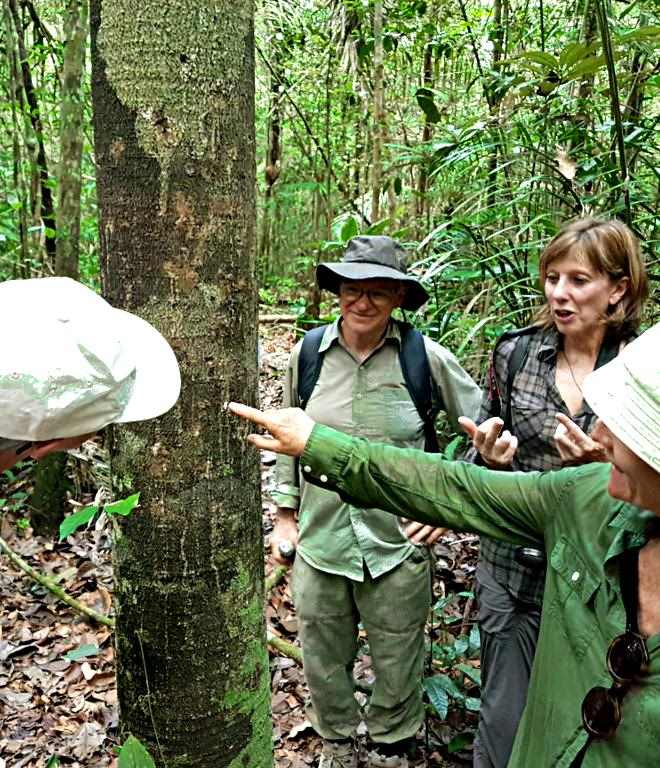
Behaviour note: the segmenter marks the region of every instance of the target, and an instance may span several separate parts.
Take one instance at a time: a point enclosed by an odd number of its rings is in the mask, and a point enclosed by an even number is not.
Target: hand
[[[404,529],[405,535],[415,544],[430,546],[434,544],[447,530],[447,528],[435,527],[417,522],[410,522]]]
[[[594,462],[608,462],[603,446],[588,435],[576,424],[564,414],[557,413],[556,418],[559,423],[554,437],[556,446],[564,465],[576,465]]]
[[[279,543],[286,541],[293,545],[294,549],[297,548],[298,540],[298,529],[295,517],[295,513],[293,509],[278,508],[276,521],[270,538],[271,552],[274,561],[280,564],[291,565],[291,558],[284,558],[279,550]]]
[[[297,408],[273,409],[264,412],[242,404],[232,402],[228,404],[229,411],[246,420],[263,427],[269,432],[270,436],[253,433],[248,436],[247,440],[257,448],[297,457],[301,456],[315,423],[303,410]]]
[[[79,447],[85,441],[93,437],[95,433],[92,433],[81,436],[30,443],[26,448],[19,453],[12,449],[0,453],[0,471],[3,471],[11,467],[19,461],[31,458],[39,460],[52,453],[64,451]]]
[[[503,420],[498,417],[491,417],[478,426],[470,418],[462,416],[457,421],[471,439],[474,446],[487,466],[494,469],[506,469],[510,467],[518,445],[518,438],[506,430],[500,432],[504,424]]]

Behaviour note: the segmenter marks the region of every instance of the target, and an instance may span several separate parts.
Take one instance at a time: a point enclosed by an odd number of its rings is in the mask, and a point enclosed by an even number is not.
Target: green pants
[[[423,722],[422,677],[424,658],[424,628],[431,602],[431,563],[427,548],[420,548],[393,570],[373,580],[366,572],[364,583],[319,571],[297,556],[293,570],[293,592],[303,650],[304,672],[311,695],[309,718],[318,733],[324,738],[337,739],[351,736],[360,722],[359,708],[354,696],[353,666],[358,646],[358,625],[360,621],[368,634],[375,683],[365,717],[370,737],[376,742],[391,743],[414,735]]]

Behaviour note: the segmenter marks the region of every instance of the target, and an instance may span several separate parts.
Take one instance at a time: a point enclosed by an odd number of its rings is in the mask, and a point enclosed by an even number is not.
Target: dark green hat
[[[319,287],[338,294],[341,282],[345,280],[361,280],[379,278],[398,280],[406,287],[405,295],[401,307],[414,312],[428,300],[429,295],[418,279],[407,274],[406,253],[402,246],[390,237],[380,236],[357,236],[349,242],[341,262],[321,263],[316,267],[316,277]]]

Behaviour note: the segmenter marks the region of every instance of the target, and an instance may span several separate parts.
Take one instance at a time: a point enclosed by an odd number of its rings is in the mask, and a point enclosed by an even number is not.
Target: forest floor
[[[110,628],[88,623],[0,554],[0,768],[116,768],[118,711],[114,672],[114,650]],[[433,670],[443,678],[443,685],[429,690],[437,705],[450,708],[444,720],[439,720],[430,704],[426,736],[419,735],[419,760],[413,764],[446,768],[469,764],[471,757],[468,745],[477,717],[470,709],[470,668],[478,672],[477,654],[468,652],[466,639],[475,621],[470,591],[476,556],[475,538],[448,534],[435,545],[436,565],[435,592],[443,609],[436,611],[427,636],[433,637]],[[111,528],[103,514],[89,530],[81,530],[60,543],[33,534],[24,510],[31,478],[25,469],[0,479],[1,535],[14,552],[39,571],[54,578],[69,594],[103,614],[112,612]],[[272,703],[276,768],[303,768],[316,765],[321,744],[305,716],[306,687],[300,664],[271,648]],[[295,341],[295,328],[279,323],[263,324],[261,338],[261,403],[266,408],[280,403],[283,376],[289,352]],[[269,592],[266,609],[269,632],[297,646],[297,622],[286,575]],[[272,570],[267,554],[273,511],[266,494],[272,482],[274,456],[262,456],[266,573]],[[363,641],[354,670],[362,704],[373,679],[366,637]],[[98,457],[92,444],[76,472],[93,476]],[[92,490],[75,493],[77,503],[88,504],[94,500]]]

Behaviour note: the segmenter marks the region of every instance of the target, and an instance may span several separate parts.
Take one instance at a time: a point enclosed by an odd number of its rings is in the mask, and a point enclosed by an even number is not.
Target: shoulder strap
[[[435,429],[435,418],[442,405],[441,398],[432,376],[423,336],[420,332],[407,323],[398,322],[401,338],[399,358],[403,376],[409,393],[424,425],[425,439],[425,452],[438,453],[440,450]]]
[[[319,377],[323,362],[323,355],[319,352],[321,344],[327,325],[323,325],[314,328],[307,332],[303,338],[298,361],[298,387],[299,407],[305,409],[310,396]]]
[[[531,336],[538,327],[532,326],[520,330],[515,346],[509,358],[507,372],[505,413],[504,420],[504,429],[512,430],[512,397],[513,382],[516,374],[522,367],[527,357]]]

